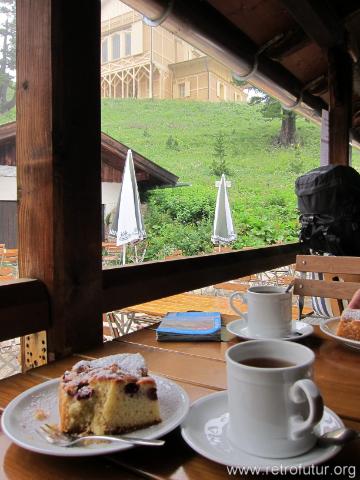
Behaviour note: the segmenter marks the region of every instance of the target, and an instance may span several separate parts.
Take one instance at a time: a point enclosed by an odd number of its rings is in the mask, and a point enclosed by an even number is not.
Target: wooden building
[[[16,161],[16,122],[0,125],[0,244],[4,243],[8,248],[15,248],[17,244],[17,206]],[[101,185],[102,225],[108,213],[114,209],[118,198],[124,165],[127,153],[129,147],[117,141],[105,133],[101,133]],[[139,190],[144,191],[156,187],[171,187],[176,185],[178,177],[156,164],[139,153],[133,150],[133,156]]]
[[[237,86],[234,82],[232,71],[222,63],[211,58],[189,44],[176,35],[161,26],[155,27],[150,26],[143,21],[143,16],[118,0],[102,0],[101,51],[101,90],[103,98],[152,98],[163,99],[168,98],[213,101],[246,101],[246,95],[241,87]]]

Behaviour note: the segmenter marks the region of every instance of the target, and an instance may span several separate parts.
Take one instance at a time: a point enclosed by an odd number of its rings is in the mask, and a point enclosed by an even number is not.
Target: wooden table
[[[232,309],[229,304],[229,297],[198,295],[190,293],[183,293],[144,303],[129,307],[128,307],[123,311],[136,313],[139,312],[149,315],[162,316],[169,312],[180,311],[189,311],[193,310],[204,311],[217,311],[221,313],[224,321],[230,321],[239,317]],[[247,306],[239,300],[235,300],[234,303],[239,310],[245,312],[247,311]],[[293,319],[297,319],[298,313],[298,307],[293,304],[292,311],[292,315]],[[302,312],[307,313],[311,310],[306,306]]]
[[[158,449],[140,447],[113,455],[81,459],[64,459],[37,454],[22,449],[11,443],[4,435],[0,433],[1,457],[0,479],[23,480],[45,479],[58,480],[103,480],[124,478],[131,479],[141,478],[182,480],[187,479],[202,480],[229,479],[226,467],[214,463],[197,454],[182,440],[179,429],[166,436],[166,445]],[[226,388],[224,353],[228,347],[237,342],[235,339],[227,343],[157,343],[154,330],[146,329],[131,334],[87,352],[32,370],[25,374],[16,375],[0,382],[0,406],[5,407],[11,399],[28,388],[49,379],[56,378],[81,358],[94,358],[117,353],[141,353],[147,361],[151,372],[177,381],[188,393],[192,401],[209,394]],[[316,330],[316,334],[309,338],[304,342],[316,352],[315,378],[323,394],[326,405],[337,413],[346,424],[360,430],[360,354],[339,345]],[[360,456],[360,441],[348,445],[334,458],[328,463],[329,467],[352,465],[358,464]],[[349,478],[345,475],[337,478]]]

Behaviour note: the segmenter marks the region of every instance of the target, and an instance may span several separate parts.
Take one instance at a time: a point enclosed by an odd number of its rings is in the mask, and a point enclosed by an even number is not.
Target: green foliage
[[[213,156],[215,157],[212,164],[211,173],[217,176],[221,176],[223,174],[230,174],[230,170],[228,168],[226,164],[225,157],[227,154],[226,152],[224,132],[219,132],[216,136],[214,145]]]
[[[179,144],[176,138],[173,138],[171,134],[167,139],[166,144],[166,146],[168,149],[175,150],[179,151],[180,149]]]
[[[180,189],[166,190],[160,189],[148,192],[148,207],[145,219],[145,223],[148,239],[147,258],[162,258],[179,249],[186,255],[195,255],[212,250],[212,245],[210,241],[212,224],[212,218],[214,214],[215,201],[208,188],[195,189],[191,187],[185,187]]]
[[[266,245],[297,240],[299,227],[296,196],[294,190],[294,183],[297,176],[318,166],[320,153],[320,128],[301,117],[297,117],[297,131],[300,139],[298,149],[300,155],[295,172],[289,167],[298,151],[293,148],[284,149],[272,144],[272,139],[280,131],[281,118],[266,119],[261,110],[261,104],[251,106],[241,103],[222,102],[218,103],[187,101],[125,100],[107,99],[102,101],[102,130],[161,166],[179,176],[179,182],[190,183],[191,187],[159,189],[148,192],[145,225],[148,236],[146,259],[161,259],[178,249],[188,256],[212,251],[211,236],[217,190],[214,185],[219,176],[211,173],[215,140],[219,132],[223,132],[227,166],[232,172],[232,186],[228,191],[235,229],[238,235],[234,248]],[[170,135],[181,144],[181,151],[167,148],[166,141]],[[360,152],[353,148],[353,165],[360,170]],[[145,129],[152,133],[148,138],[143,135]]]
[[[301,149],[300,144],[295,144],[294,149],[294,156],[289,162],[289,170],[290,172],[295,174],[299,174],[304,171],[304,164],[301,155]]]

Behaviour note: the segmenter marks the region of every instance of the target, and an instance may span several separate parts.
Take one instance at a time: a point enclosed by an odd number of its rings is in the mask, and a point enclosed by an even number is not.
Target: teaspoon
[[[354,440],[360,437],[360,433],[354,430],[349,428],[344,427],[332,431],[326,432],[318,437],[318,444],[323,446],[334,445],[342,445]]]

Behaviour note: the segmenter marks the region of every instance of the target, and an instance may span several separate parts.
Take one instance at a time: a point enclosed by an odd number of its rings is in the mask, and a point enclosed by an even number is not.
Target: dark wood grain
[[[50,328],[50,303],[48,294],[44,284],[37,280],[24,279],[20,280],[13,280],[6,282],[1,282],[0,291],[0,341],[36,332]]]
[[[101,294],[101,208],[100,149],[100,2],[81,0],[73,4],[53,0],[33,1],[18,2],[17,21],[17,83],[17,157],[19,202],[19,256],[20,276],[37,278],[45,284],[49,292],[53,327],[48,332],[48,348],[51,358],[68,354],[75,348],[80,349],[102,342]]]
[[[336,47],[328,50],[328,69],[329,93],[330,97],[329,106],[329,164],[349,165],[349,150],[350,130],[352,122],[352,109],[351,105],[352,101],[352,60],[345,50],[339,47]]]
[[[250,250],[182,258],[163,262],[150,262],[140,265],[129,265],[118,268],[103,270],[103,312],[109,311],[187,291],[220,282],[268,270],[293,263],[300,248],[298,243],[274,246]]]

